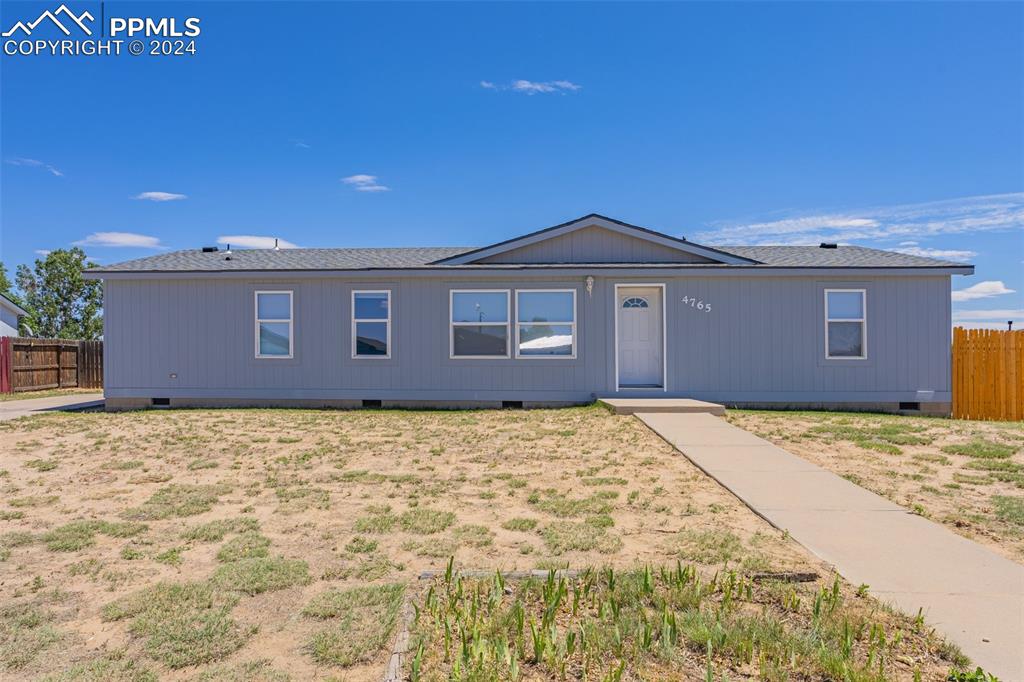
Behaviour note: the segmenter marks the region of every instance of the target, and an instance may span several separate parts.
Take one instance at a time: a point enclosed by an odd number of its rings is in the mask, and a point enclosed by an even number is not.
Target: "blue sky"
[[[0,258],[10,269],[46,250],[80,243],[100,264],[228,240],[237,246],[275,237],[298,246],[482,245],[593,212],[708,243],[813,243],[827,239],[973,262],[978,274],[955,278],[955,316],[965,324],[1002,326],[1024,317],[1024,3],[673,4],[140,2],[106,2],[105,16],[200,17],[196,56],[0,56]],[[2,30],[60,4],[4,2],[0,7]],[[99,2],[67,2],[70,10],[100,15]]]

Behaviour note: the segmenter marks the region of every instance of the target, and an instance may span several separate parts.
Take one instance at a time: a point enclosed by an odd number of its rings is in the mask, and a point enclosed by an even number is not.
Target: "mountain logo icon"
[[[85,24],[85,20],[94,21],[93,15],[87,11],[77,16],[65,4],[61,4],[59,8],[53,12],[46,10],[31,22],[18,21],[7,31],[2,33],[2,37],[11,37],[20,30],[26,36],[30,36],[37,27],[47,19],[51,22],[67,36],[71,36],[71,32],[57,16],[62,14],[66,21],[75,25],[87,35],[92,35],[91,29]]]

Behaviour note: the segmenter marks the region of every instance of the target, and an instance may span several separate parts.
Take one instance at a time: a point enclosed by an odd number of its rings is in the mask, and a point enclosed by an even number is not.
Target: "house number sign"
[[[710,314],[712,307],[710,303],[705,303],[703,300],[699,300],[695,297],[691,297],[687,295],[682,298],[681,300],[684,305],[689,305],[690,307]]]

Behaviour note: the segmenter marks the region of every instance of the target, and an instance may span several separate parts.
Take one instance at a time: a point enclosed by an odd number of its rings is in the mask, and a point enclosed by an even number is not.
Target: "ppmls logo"
[[[99,2],[100,21],[96,22],[94,14],[88,10],[77,13],[64,3],[54,10],[46,9],[33,20],[19,19],[7,30],[2,32],[4,56],[48,55],[53,56],[101,56],[120,55],[124,51],[131,55],[191,56],[197,53],[195,37],[201,35],[200,19],[196,17],[177,18],[173,17],[132,16],[128,17],[104,16],[104,3]],[[148,40],[133,39],[137,35]]]
[[[47,19],[67,36],[72,36],[71,32],[57,16],[64,15],[65,21],[76,26],[88,36],[92,36],[92,30],[85,24],[85,20],[94,21],[93,15],[87,11],[77,16],[63,3],[56,11],[45,10],[38,18],[31,22],[18,21],[9,30],[2,33],[2,37],[11,37],[20,31],[27,37],[32,35],[33,31]]]

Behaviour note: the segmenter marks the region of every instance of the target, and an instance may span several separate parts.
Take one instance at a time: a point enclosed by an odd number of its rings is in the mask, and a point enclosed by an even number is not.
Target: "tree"
[[[102,333],[102,286],[100,281],[83,279],[82,272],[96,265],[87,262],[86,253],[81,249],[76,247],[71,249],[58,249],[35,261],[33,269],[23,264],[18,267],[16,277],[18,288],[22,292],[25,309],[30,313],[23,321],[37,336],[51,338],[97,339]]]
[[[14,286],[9,278],[6,267],[1,261],[0,263],[0,293],[9,299],[21,305],[21,301],[15,292]]]

